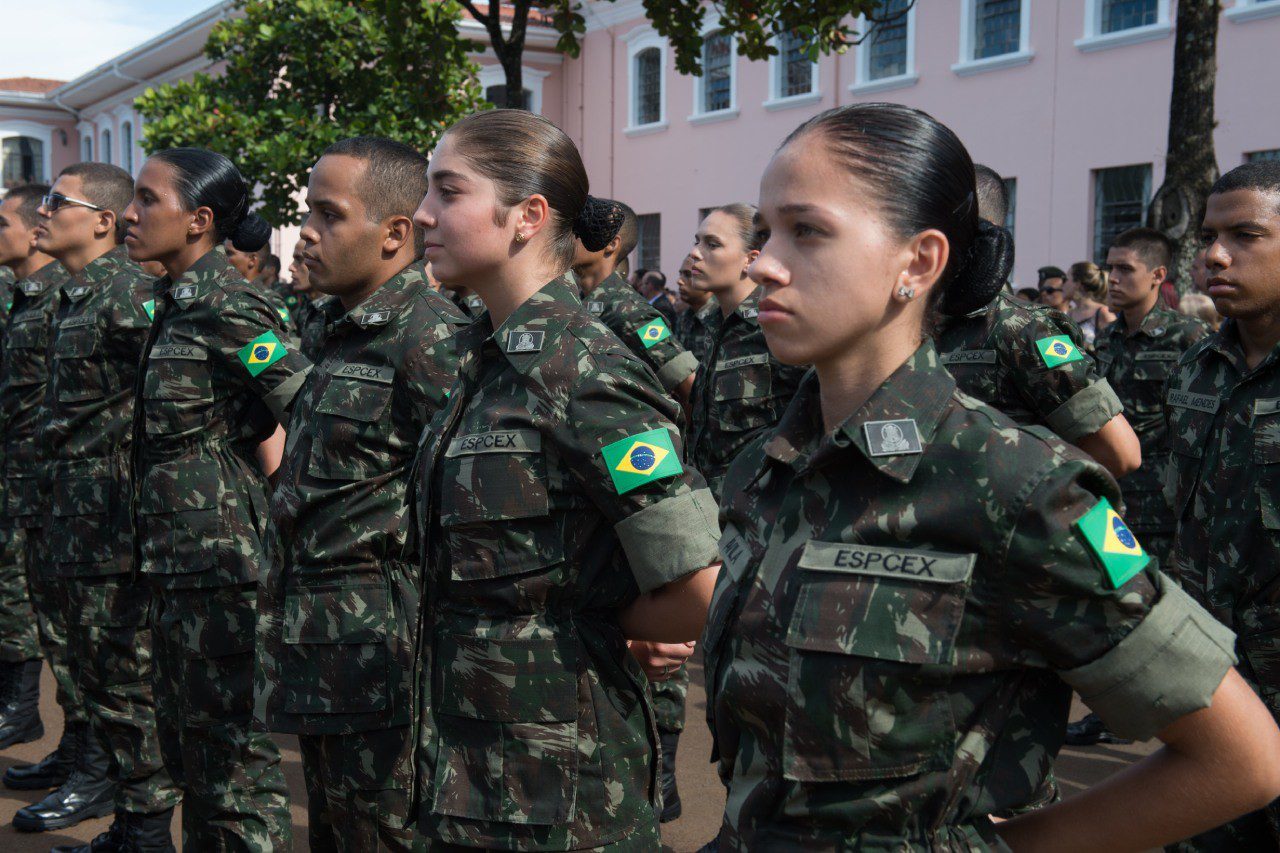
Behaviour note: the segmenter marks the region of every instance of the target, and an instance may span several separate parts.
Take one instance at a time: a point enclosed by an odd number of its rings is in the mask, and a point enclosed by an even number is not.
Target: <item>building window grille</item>
[[[1159,16],[1158,3],[1165,0],[1104,0],[1102,8],[1101,33],[1106,34],[1156,24]]]
[[[634,124],[638,126],[656,123],[662,119],[662,95],[661,66],[662,54],[660,49],[656,47],[642,49],[635,57],[635,81],[636,115]]]
[[[1150,164],[1144,164],[1097,170],[1094,174],[1094,208],[1093,253],[1096,263],[1104,263],[1108,250],[1116,237],[1124,231],[1144,224],[1151,195],[1152,170]]]
[[[1245,162],[1280,161],[1280,148],[1276,149],[1272,149],[1249,152],[1245,154]]]
[[[974,49],[974,59],[984,59],[1018,52],[1021,48],[1021,11],[1022,0],[978,0],[975,4]]]
[[[13,136],[0,140],[0,161],[2,161],[2,174],[0,184],[5,190],[32,183],[41,183],[47,180],[44,174],[44,145],[40,140],[23,136]]]
[[[794,97],[809,94],[813,91],[813,64],[808,53],[808,42],[797,33],[787,33],[781,36],[778,68],[780,77],[776,93],[779,98]]]
[[[91,137],[86,136],[82,141],[82,161],[87,162],[91,162],[93,159],[93,143]]]
[[[905,75],[908,71],[907,64],[908,9],[911,0],[888,0],[877,15],[886,22],[877,24],[868,39],[869,58],[867,71],[869,80],[877,80]]]
[[[133,148],[134,144],[132,123],[127,121],[123,123],[121,128],[122,136],[121,164],[123,168],[131,174],[133,173]]]
[[[717,31],[706,36],[703,49],[703,63],[702,112],[709,113],[730,109],[732,105],[732,81],[733,41],[731,36],[723,31]]]
[[[660,270],[660,239],[661,217],[659,213],[638,215],[637,220],[638,232],[637,236],[636,263],[632,265],[632,269]]]
[[[109,130],[103,130],[101,136],[100,155],[103,162],[108,164],[112,163],[112,145],[111,134]]]

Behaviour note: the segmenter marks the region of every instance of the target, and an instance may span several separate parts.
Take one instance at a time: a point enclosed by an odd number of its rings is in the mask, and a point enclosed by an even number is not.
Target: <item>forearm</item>
[[[719,568],[718,562],[640,596],[619,614],[619,623],[627,639],[665,643],[679,643],[696,641],[702,632]]]
[[[1139,440],[1124,415],[1118,415],[1096,432],[1078,439],[1076,443],[1078,447],[1092,457],[1115,477],[1119,478],[1138,469],[1141,464],[1141,448]]]
[[[273,477],[281,462],[285,441],[285,431],[283,427],[278,425],[274,433],[259,445],[256,452],[258,463],[264,474],[269,478]]]

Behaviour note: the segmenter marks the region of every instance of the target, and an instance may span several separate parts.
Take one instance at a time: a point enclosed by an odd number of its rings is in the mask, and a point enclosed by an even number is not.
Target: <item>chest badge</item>
[[[79,300],[89,293],[89,287],[82,285],[71,288],[68,292],[69,297],[75,300]]]
[[[542,331],[520,330],[512,330],[507,333],[506,349],[507,353],[525,353],[538,352],[542,349],[546,333]]]
[[[593,314],[602,314],[604,310],[604,303],[601,301],[588,301],[586,304],[587,311]]]
[[[42,292],[44,288],[44,285],[35,281],[24,281],[21,286],[23,293],[28,296],[33,296]]]
[[[898,419],[894,420],[865,422],[863,426],[868,448],[868,453],[872,456],[908,455],[922,453],[922,445],[915,419]]]
[[[366,314],[361,318],[363,326],[378,325],[386,324],[390,318],[390,312],[386,311],[374,311]]]
[[[173,298],[176,300],[190,300],[195,298],[197,294],[197,288],[193,285],[183,285],[173,291]]]

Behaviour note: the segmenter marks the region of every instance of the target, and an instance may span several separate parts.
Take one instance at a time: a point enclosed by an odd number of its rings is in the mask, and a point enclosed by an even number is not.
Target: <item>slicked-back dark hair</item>
[[[193,211],[201,207],[208,207],[213,212],[215,237],[218,245],[229,239],[238,251],[255,253],[268,242],[271,232],[270,224],[250,211],[251,197],[247,183],[232,162],[224,156],[208,149],[187,147],[162,150],[152,155],[150,159],[165,163],[175,172],[175,187],[187,210]]]
[[[132,200],[134,189],[134,182],[129,173],[123,169],[106,163],[90,162],[81,162],[69,166],[63,169],[59,176],[80,177],[85,200],[115,213],[115,238],[117,243],[122,242],[126,226],[123,217],[124,210]]]
[[[1256,190],[1280,195],[1280,161],[1272,160],[1264,160],[1247,163],[1236,167],[1219,177],[1210,190],[1210,195],[1240,190]]]
[[[639,230],[637,217],[633,209],[624,203],[616,201],[623,214],[623,222],[618,231],[619,247],[617,253],[618,259],[627,259],[635,248],[638,242]]]
[[[282,269],[281,260],[277,255],[268,253],[265,259],[261,263],[261,269],[264,271],[272,271],[279,275]]]
[[[974,164],[979,213],[980,217],[995,225],[1004,226],[1008,215],[1009,199],[1007,187],[1003,179],[994,169],[982,164]]]
[[[39,220],[37,211],[42,201],[43,197],[49,193],[50,187],[45,184],[28,184],[11,189],[2,201],[6,202],[14,200],[19,201],[14,212],[21,221],[29,228],[34,228]]]
[[[1146,267],[1151,270],[1161,267],[1168,269],[1172,261],[1175,248],[1174,242],[1161,231],[1145,227],[1137,227],[1125,231],[1116,237],[1112,244],[1113,248],[1133,249]]]

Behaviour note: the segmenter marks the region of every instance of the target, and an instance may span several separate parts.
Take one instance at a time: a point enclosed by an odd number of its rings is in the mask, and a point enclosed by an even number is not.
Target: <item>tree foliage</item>
[[[147,121],[142,145],[149,151],[185,145],[205,147],[228,156],[260,191],[261,214],[277,226],[298,221],[296,193],[305,186],[308,170],[328,145],[347,136],[366,134],[388,136],[427,152],[450,123],[482,106],[469,55],[472,45],[457,32],[462,8],[453,0],[241,0],[232,16],[216,24],[205,47],[208,58],[223,65],[193,79],[148,89],[135,105]]]

